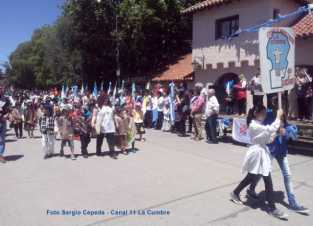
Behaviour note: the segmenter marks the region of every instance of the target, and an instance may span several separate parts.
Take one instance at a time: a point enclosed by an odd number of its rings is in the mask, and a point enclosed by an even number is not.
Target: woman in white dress
[[[240,197],[240,192],[246,187],[258,179],[259,176],[262,176],[265,184],[265,188],[266,198],[269,204],[269,214],[280,219],[286,219],[288,216],[280,210],[276,208],[274,201],[273,192],[273,186],[271,176],[272,165],[271,162],[272,158],[269,150],[266,144],[271,143],[275,136],[280,126],[281,120],[283,114],[282,110],[278,110],[276,120],[270,125],[262,125],[266,115],[266,108],[263,106],[257,105],[250,110],[248,115],[247,122],[251,139],[252,144],[249,148],[244,160],[243,169],[243,173],[247,173],[247,175],[240,183],[231,194],[231,200],[237,204],[242,204]]]

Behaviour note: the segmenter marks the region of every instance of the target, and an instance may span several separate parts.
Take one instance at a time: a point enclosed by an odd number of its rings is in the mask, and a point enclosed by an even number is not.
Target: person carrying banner
[[[291,180],[291,175],[288,158],[287,159],[288,149],[288,139],[296,139],[297,135],[297,129],[293,125],[289,125],[284,115],[282,122],[281,127],[280,127],[277,135],[272,143],[268,145],[270,151],[272,156],[276,159],[281,170],[284,181],[285,188],[287,195],[290,209],[296,212],[303,214],[307,214],[310,210],[298,204],[295,196],[294,191]],[[253,199],[258,199],[258,194],[254,191],[260,178],[253,182],[247,191],[247,196]],[[275,120],[274,115],[272,109],[270,109],[267,114],[265,121],[264,119],[264,124],[267,125],[271,123]]]
[[[268,150],[267,144],[271,143],[276,134],[281,124],[281,120],[283,115],[283,111],[281,109],[277,111],[277,116],[275,121],[270,125],[264,125],[262,124],[266,116],[266,109],[263,105],[259,105],[250,109],[247,119],[247,124],[248,126],[252,144],[249,148],[244,160],[243,169],[243,173],[247,173],[246,177],[241,181],[239,185],[235,188],[231,194],[231,201],[237,204],[242,204],[240,196],[241,191],[246,187],[250,185],[256,181],[260,175],[262,176],[265,184],[265,190],[266,196],[269,206],[269,214],[277,218],[282,219],[287,219],[288,215],[283,212],[276,207],[274,200],[273,185],[271,175],[272,168],[270,151]]]

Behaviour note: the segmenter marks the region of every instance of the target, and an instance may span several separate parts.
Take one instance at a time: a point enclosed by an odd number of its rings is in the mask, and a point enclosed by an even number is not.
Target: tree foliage
[[[108,82],[114,80],[117,66],[116,54],[119,48],[120,57],[121,77],[128,78],[134,76],[146,76],[162,68],[165,64],[190,50],[191,30],[191,17],[184,18],[180,13],[182,9],[194,3],[198,0],[119,0],[119,5],[116,0],[104,0],[99,3],[95,0],[66,0],[62,8],[62,14],[53,25],[43,27],[34,31],[31,40],[20,44],[10,57],[9,64],[6,70],[12,83],[20,87],[31,88],[35,86],[43,88],[61,84],[65,82],[72,83],[102,81]],[[118,29],[116,30],[116,20]]]

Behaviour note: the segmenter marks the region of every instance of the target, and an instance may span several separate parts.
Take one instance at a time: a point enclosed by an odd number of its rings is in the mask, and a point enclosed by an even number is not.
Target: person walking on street
[[[276,159],[281,171],[284,181],[285,188],[289,204],[289,208],[294,211],[303,214],[309,214],[309,209],[299,205],[296,199],[294,192],[293,186],[291,180],[291,175],[289,163],[287,155],[288,153],[288,140],[295,137],[289,136],[290,132],[287,133],[287,131],[294,131],[293,126],[289,125],[285,117],[283,117],[284,119],[279,130],[277,135],[272,143],[268,145],[270,151],[272,156]],[[257,200],[258,196],[255,190],[260,177],[255,181],[251,185],[247,191],[247,196],[253,199]],[[269,111],[265,120],[268,124],[272,123],[275,119],[273,115],[272,111]]]
[[[6,122],[5,113],[1,106],[0,113],[0,163],[6,163],[6,161],[3,155],[4,155],[5,149],[5,144],[6,128]]]
[[[111,105],[110,106],[109,98],[104,96],[102,101],[101,99],[101,105],[103,105],[100,111],[98,112],[96,122],[96,131],[98,136],[97,139],[96,152],[99,157],[101,154],[101,150],[104,138],[106,138],[107,143],[109,147],[109,153],[112,158],[116,158],[115,147],[115,137],[116,129],[114,121],[114,111]]]
[[[15,133],[17,139],[21,139],[23,136],[23,121],[22,114],[20,112],[20,107],[19,103],[16,103],[14,107],[12,109],[10,115],[10,121],[14,129]]]
[[[88,158],[88,151],[87,149],[89,144],[91,140],[91,133],[92,129],[91,124],[91,114],[84,112],[88,110],[86,109],[82,109],[82,113],[75,121],[75,129],[78,133],[80,137],[81,147],[81,153],[84,158]]]
[[[60,134],[61,139],[61,143],[60,156],[63,157],[64,155],[64,147],[68,144],[70,148],[71,154],[71,159],[73,160],[77,159],[76,158],[74,154],[74,124],[72,119],[70,116],[70,114],[69,109],[65,108],[62,110],[62,114],[61,117],[58,118],[57,123],[58,130]]]
[[[42,135],[42,143],[44,154],[45,152],[44,159],[51,158],[54,152],[54,143],[55,139],[54,128],[54,119],[51,106],[46,104],[42,107],[43,113],[39,119],[39,128]]]
[[[252,145],[250,146],[245,158],[243,166],[243,173],[247,173],[246,177],[241,181],[239,185],[235,188],[231,194],[231,201],[237,204],[242,204],[240,196],[241,191],[246,187],[250,185],[256,181],[260,175],[262,176],[265,184],[265,188],[266,198],[268,202],[269,206],[269,214],[277,218],[282,219],[287,219],[288,215],[283,212],[276,207],[274,200],[273,184],[272,182],[271,173],[272,169],[271,156],[270,152],[267,146],[267,144],[271,143],[273,138],[276,134],[280,127],[283,114],[283,110],[278,110],[276,120],[270,125],[264,125],[262,124],[266,116],[266,109],[263,105],[259,105],[250,109],[247,119],[247,123]]]

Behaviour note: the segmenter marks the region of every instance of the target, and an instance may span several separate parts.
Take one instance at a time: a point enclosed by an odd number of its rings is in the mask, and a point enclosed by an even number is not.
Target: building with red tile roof
[[[313,14],[307,14],[298,22],[294,25],[292,27],[296,34],[296,37],[299,38],[306,38],[313,37]]]
[[[259,43],[258,32],[244,33],[230,40],[227,38],[242,28],[248,28],[265,22],[271,19],[275,19],[279,15],[285,15],[293,12],[305,4],[313,2],[313,0],[206,0],[198,3],[182,11],[185,16],[192,16],[193,20],[192,62],[194,70],[194,82],[211,83],[215,84],[217,95],[220,101],[224,101],[225,91],[224,85],[226,80],[237,80],[240,74],[244,74],[248,81],[257,73],[260,66],[259,61]],[[296,35],[296,53],[295,62],[297,66],[313,67],[313,16],[310,14],[307,15],[297,16],[274,25],[280,27],[292,27]]]
[[[191,81],[193,78],[192,56],[192,54],[191,53],[181,57],[175,62],[166,66],[164,70],[154,76],[153,81],[165,82],[168,81]]]

